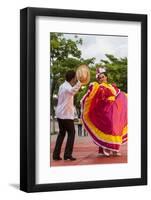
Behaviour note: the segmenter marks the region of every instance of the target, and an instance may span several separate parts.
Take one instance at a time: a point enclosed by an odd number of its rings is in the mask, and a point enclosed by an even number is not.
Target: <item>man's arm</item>
[[[82,85],[82,84],[79,80],[75,85],[67,90],[70,94],[74,95],[78,92]]]

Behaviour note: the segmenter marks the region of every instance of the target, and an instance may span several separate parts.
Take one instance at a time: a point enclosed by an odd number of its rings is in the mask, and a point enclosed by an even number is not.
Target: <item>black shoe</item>
[[[63,159],[60,157],[53,157],[53,160],[58,161]]]
[[[64,160],[68,160],[75,161],[77,159],[71,156],[69,157],[64,157]]]

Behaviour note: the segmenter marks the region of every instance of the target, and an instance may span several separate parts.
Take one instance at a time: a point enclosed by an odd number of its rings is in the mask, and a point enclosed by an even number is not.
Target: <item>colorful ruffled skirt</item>
[[[120,148],[121,144],[123,144],[127,142],[127,96],[124,92],[120,92],[117,96],[113,96],[106,98],[105,98],[105,94],[106,90],[99,90],[100,85],[98,83],[94,83],[91,87],[84,97],[83,97],[81,102],[82,112],[81,118],[85,129],[89,134],[93,140],[95,144],[102,148],[118,152]],[[104,98],[102,98],[102,94],[98,94],[101,93],[103,92],[103,96]]]

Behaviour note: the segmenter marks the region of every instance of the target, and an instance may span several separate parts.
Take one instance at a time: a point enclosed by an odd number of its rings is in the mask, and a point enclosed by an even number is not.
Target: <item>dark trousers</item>
[[[56,119],[58,120],[59,128],[59,133],[57,137],[56,144],[54,149],[53,156],[55,158],[60,156],[61,148],[64,138],[66,134],[67,131],[68,136],[67,134],[67,139],[64,155],[64,157],[70,157],[72,154],[73,150],[73,146],[75,137],[75,133],[74,120],[68,119]]]

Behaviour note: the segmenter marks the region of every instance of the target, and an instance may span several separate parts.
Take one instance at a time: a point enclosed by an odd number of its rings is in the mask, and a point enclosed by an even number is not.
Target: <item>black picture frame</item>
[[[51,191],[68,190],[83,189],[115,187],[128,186],[147,185],[147,15],[141,14],[116,13],[106,12],[100,12],[77,10],[52,9],[46,8],[35,8],[29,7],[20,10],[20,190],[27,192],[36,192]],[[35,143],[36,131],[35,127],[36,125],[35,115],[36,107],[36,95],[35,93],[36,83],[35,44],[35,31],[36,29],[35,20],[37,16],[47,16],[75,18],[92,19],[114,20],[121,21],[140,22],[141,24],[141,93],[141,162],[141,177],[137,178],[114,180],[108,180],[77,182],[64,183],[36,184],[35,180],[36,178],[36,169],[35,156],[36,152],[35,148],[36,142]]]

